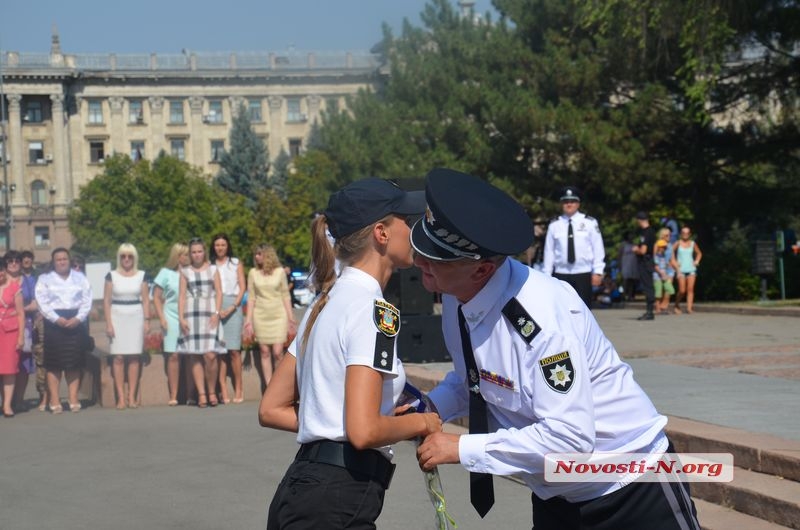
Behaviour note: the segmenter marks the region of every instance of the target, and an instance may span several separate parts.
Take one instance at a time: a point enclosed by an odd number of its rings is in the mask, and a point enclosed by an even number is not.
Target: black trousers
[[[638,265],[640,288],[645,296],[647,312],[652,314],[654,307],[655,295],[653,279],[654,265],[652,260],[645,261],[639,261]]]
[[[376,480],[341,467],[304,460],[295,460],[288,469],[275,494],[268,510],[267,530],[365,529],[372,530],[376,528],[375,522],[382,511],[385,493],[383,486]]]
[[[564,281],[573,287],[584,302],[590,309],[592,306],[592,296],[593,292],[591,283],[592,277],[592,273],[568,274],[554,273],[553,276],[558,279]]]
[[[572,503],[557,497],[543,500],[532,493],[534,530],[700,530],[695,507],[690,497],[689,484],[684,482],[634,482],[616,491],[598,498],[582,502]],[[671,442],[666,452],[675,452]]]

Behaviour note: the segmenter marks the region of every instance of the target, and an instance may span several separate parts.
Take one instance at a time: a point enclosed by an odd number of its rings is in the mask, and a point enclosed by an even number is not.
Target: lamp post
[[[2,66],[4,53],[0,49],[0,137],[2,140],[2,147],[0,147],[0,156],[2,156],[3,182],[3,208],[5,219],[4,229],[5,235],[6,249],[11,249],[11,225],[12,219],[11,217],[9,195],[10,191],[8,181],[7,158],[7,152],[8,146],[6,109],[3,82],[3,73]]]

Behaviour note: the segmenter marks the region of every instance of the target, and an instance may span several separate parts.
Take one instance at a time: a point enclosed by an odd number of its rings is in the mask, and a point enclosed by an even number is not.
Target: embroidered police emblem
[[[565,351],[543,359],[542,358],[539,362],[542,373],[545,380],[550,388],[560,393],[567,393],[571,389],[575,376],[575,371],[571,361],[569,352]]]
[[[373,312],[374,322],[379,331],[388,337],[394,337],[399,332],[400,324],[400,314],[397,308],[384,300],[376,299]]]
[[[523,338],[529,345],[533,339],[542,329],[527,312],[523,306],[518,302],[516,298],[511,298],[504,307],[502,311],[504,315],[516,330]]]

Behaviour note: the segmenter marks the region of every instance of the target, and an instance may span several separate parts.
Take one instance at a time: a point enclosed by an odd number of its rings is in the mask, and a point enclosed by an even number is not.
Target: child
[[[654,263],[655,269],[653,273],[655,297],[656,298],[655,311],[662,314],[668,314],[668,309],[671,295],[675,293],[673,282],[674,270],[669,265],[669,258],[666,253],[668,243],[664,239],[660,239],[655,243],[654,256]]]

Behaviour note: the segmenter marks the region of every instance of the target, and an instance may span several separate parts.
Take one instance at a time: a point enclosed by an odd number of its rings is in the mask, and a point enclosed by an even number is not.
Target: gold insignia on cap
[[[426,220],[429,224],[433,224],[435,221],[435,219],[432,212],[429,207],[427,208],[426,209],[425,216]]]

